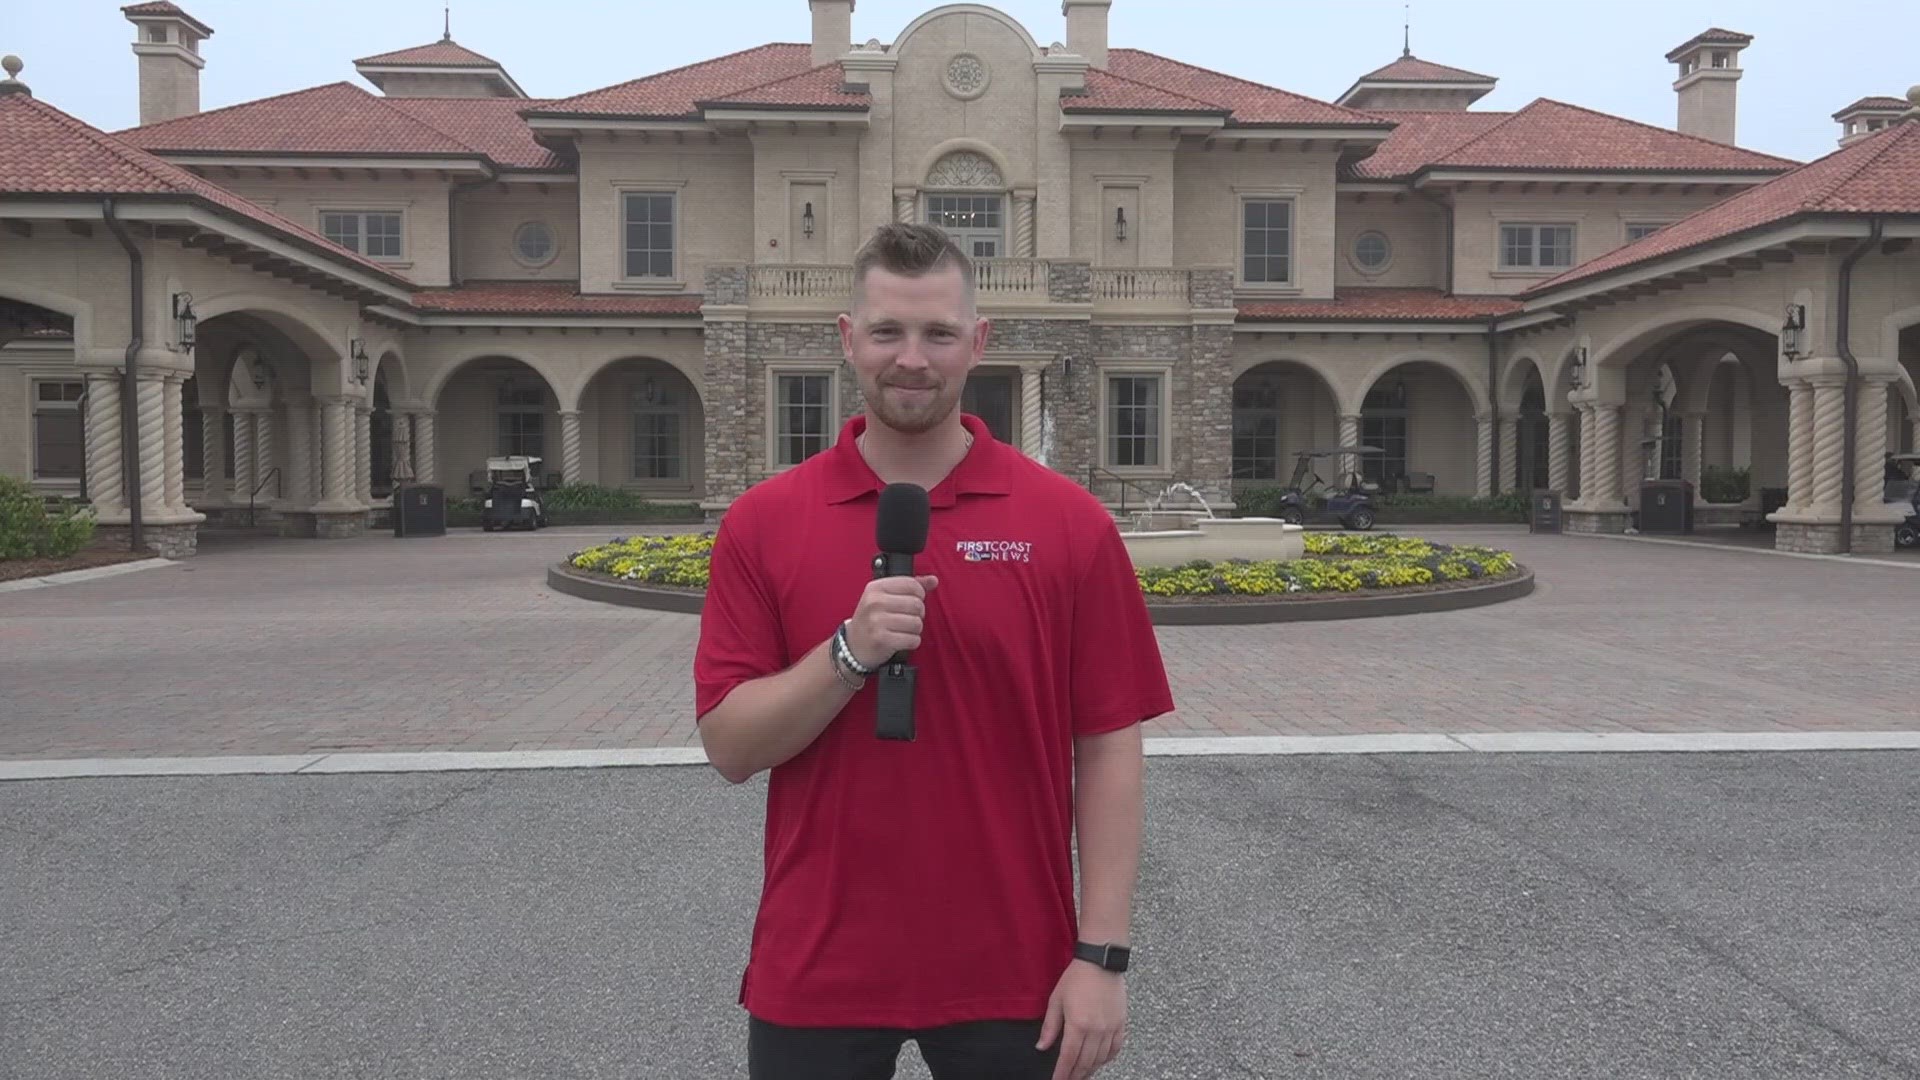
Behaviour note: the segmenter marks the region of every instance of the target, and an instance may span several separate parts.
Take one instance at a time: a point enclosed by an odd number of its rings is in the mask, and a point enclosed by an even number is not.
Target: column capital
[[[567,418],[578,418],[581,414],[581,410],[577,409],[561,409],[557,411],[557,415],[564,419]]]

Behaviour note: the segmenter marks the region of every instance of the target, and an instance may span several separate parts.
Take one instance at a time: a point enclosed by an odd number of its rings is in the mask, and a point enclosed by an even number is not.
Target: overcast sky
[[[1805,161],[1834,150],[1838,133],[1832,112],[1869,93],[1902,96],[1920,77],[1920,4],[1912,0],[1622,0],[1570,4],[1551,0],[1412,0],[1412,43],[1416,56],[1497,77],[1498,87],[1475,107],[1506,110],[1545,96],[1671,128],[1675,120],[1674,69],[1662,59],[1667,50],[1712,25],[1753,34],[1740,87],[1738,139],[1742,146]],[[530,95],[563,97],[770,41],[809,40],[808,0],[452,0],[453,38],[501,63]],[[1110,43],[1146,49],[1325,100],[1338,97],[1356,77],[1397,57],[1401,46],[1403,0],[1114,0]],[[329,82],[357,79],[353,58],[435,41],[441,34],[443,0],[177,0],[217,33],[203,45],[202,107],[208,109]],[[0,0],[0,53],[19,54],[35,95],[110,132],[137,123],[136,63],[119,0]],[[935,5],[915,0],[857,0],[853,39],[892,41],[912,19]],[[1042,45],[1066,37],[1059,0],[1003,0],[995,6],[1023,23]]]

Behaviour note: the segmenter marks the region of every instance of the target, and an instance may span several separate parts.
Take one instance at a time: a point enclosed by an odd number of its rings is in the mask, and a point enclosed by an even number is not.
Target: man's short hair
[[[974,275],[971,260],[946,232],[932,225],[894,222],[880,226],[855,255],[853,267],[853,299],[857,306],[862,294],[864,277],[875,266],[903,276],[918,276],[935,271],[945,266],[955,266],[960,270],[968,309],[974,305]]]

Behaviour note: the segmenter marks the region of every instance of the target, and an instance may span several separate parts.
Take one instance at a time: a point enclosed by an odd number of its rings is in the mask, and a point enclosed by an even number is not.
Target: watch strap
[[[1113,944],[1095,944],[1084,941],[1077,941],[1074,948],[1074,955],[1076,959],[1088,961],[1106,970],[1114,972],[1126,972],[1130,964],[1130,948]]]

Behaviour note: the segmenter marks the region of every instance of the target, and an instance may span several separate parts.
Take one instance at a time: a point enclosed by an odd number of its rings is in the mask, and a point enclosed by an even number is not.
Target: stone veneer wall
[[[1811,554],[1834,554],[1840,551],[1841,528],[1837,525],[1812,525],[1782,522],[1776,525],[1775,548],[1781,551]],[[1894,527],[1890,525],[1853,526],[1852,552],[1856,554],[1880,554],[1894,551]]]

